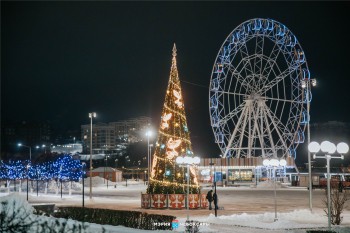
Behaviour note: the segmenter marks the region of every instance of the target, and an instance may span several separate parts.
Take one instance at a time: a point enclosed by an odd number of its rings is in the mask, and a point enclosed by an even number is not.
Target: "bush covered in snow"
[[[80,221],[87,221],[93,223],[104,225],[112,225],[116,226],[120,225],[124,226],[138,229],[153,230],[171,230],[171,222],[177,217],[168,215],[148,214],[143,212],[135,211],[118,210],[104,209],[86,208],[78,207],[60,207],[58,211],[54,216],[74,219]],[[154,223],[164,223],[159,226]]]
[[[0,232],[8,232],[15,233],[19,232],[34,233],[54,233],[58,232],[81,233],[88,233],[89,224],[79,222],[74,220],[68,219],[40,216],[34,214],[34,208],[30,204],[17,194],[10,194],[10,195],[0,198]],[[102,228],[100,232],[105,232]]]
[[[13,194],[8,196],[7,196],[0,199],[0,232],[29,232],[29,229],[31,229],[35,223],[36,217],[33,213],[34,210],[32,206],[28,205],[29,204],[17,195]]]

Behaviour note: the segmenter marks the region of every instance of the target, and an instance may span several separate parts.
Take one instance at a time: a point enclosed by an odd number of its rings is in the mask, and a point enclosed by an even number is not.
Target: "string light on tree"
[[[176,158],[185,155],[193,157],[193,153],[190,138],[190,133],[188,129],[183,98],[177,66],[176,58],[177,52],[175,44],[174,43],[172,62],[169,80],[162,112],[157,141],[153,157],[151,175],[147,193],[162,194],[182,194],[186,193],[187,185],[186,178],[183,176],[185,168],[179,166],[176,162]],[[190,171],[189,187],[191,193],[195,194],[199,192],[199,187],[195,168],[191,168]]]

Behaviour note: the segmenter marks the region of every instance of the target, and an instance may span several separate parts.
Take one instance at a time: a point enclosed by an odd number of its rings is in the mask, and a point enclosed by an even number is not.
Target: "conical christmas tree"
[[[190,134],[188,129],[180,82],[176,62],[176,47],[174,43],[171,70],[162,113],[160,126],[155,151],[153,155],[152,169],[151,173],[150,182],[148,186],[147,193],[160,194],[181,194],[186,193],[187,187],[187,169],[178,165],[176,162],[176,158],[180,156],[189,156],[194,157],[190,139]],[[199,187],[195,169],[192,165],[190,168],[190,178],[189,182],[190,193],[196,194],[199,193]]]

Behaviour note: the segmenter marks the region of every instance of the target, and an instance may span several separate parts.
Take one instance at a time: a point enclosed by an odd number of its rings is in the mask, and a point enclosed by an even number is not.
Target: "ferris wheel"
[[[309,121],[309,115],[306,107],[307,101],[311,101],[311,93],[310,88],[302,88],[302,83],[311,79],[304,52],[294,34],[284,25],[271,19],[256,18],[244,22],[232,31],[221,46],[215,61],[211,77],[209,95],[209,104],[211,124],[215,137],[215,141],[219,146],[223,157],[279,157],[296,156],[295,150],[299,143],[304,143],[304,127]]]

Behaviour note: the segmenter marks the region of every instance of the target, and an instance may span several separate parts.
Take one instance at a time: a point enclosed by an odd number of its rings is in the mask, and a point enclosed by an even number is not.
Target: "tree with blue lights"
[[[68,181],[79,181],[83,174],[82,167],[80,160],[73,159],[71,155],[65,154],[58,158],[54,161],[44,162],[45,163],[30,164],[30,161],[17,161],[11,160],[7,162],[0,161],[0,180],[7,180],[7,185],[9,188],[10,181],[19,179],[20,180],[27,178],[31,180],[42,181],[46,181],[45,192],[47,192],[48,182],[52,180],[56,180],[58,189],[59,183],[57,182]]]

